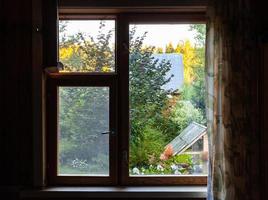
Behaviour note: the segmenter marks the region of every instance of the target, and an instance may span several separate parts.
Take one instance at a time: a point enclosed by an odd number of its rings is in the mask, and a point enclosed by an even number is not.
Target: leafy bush
[[[143,42],[146,36],[146,33],[138,37],[136,33],[136,29],[135,27],[130,30],[129,66],[129,82],[130,108],[131,130],[131,141],[138,140],[145,130],[146,125],[154,123],[157,118],[161,117],[161,111],[165,108],[167,99],[168,91],[162,89],[162,86],[169,82],[171,78],[166,76],[171,67],[171,63],[164,60],[160,62],[153,58],[154,47],[144,47]]]
[[[200,67],[194,69],[195,75],[195,77],[192,83],[190,84],[186,84],[184,85],[182,90],[181,97],[184,101],[185,100],[191,101],[192,104],[201,111],[202,114],[204,119],[206,118],[205,111],[205,78],[204,69]]]
[[[150,164],[154,164],[158,162],[160,157],[160,154],[163,152],[165,144],[165,139],[162,134],[161,131],[155,129],[149,126],[146,126],[144,131],[142,135],[140,135],[138,139],[134,141],[131,142],[130,147],[130,166],[131,168],[137,166],[142,166]]]
[[[159,161],[156,163],[148,165],[138,166],[134,166],[134,167],[130,169],[130,174],[135,175],[172,175],[191,174],[193,171],[193,160],[191,155],[187,154],[182,154],[180,155],[176,155],[165,161]]]
[[[76,159],[81,160],[85,160],[89,163],[95,161],[90,161],[100,154],[108,154],[108,137],[100,134],[102,132],[109,130],[108,117],[107,113],[109,109],[108,105],[109,92],[106,88],[88,87],[67,87],[59,89],[60,104],[59,121],[60,135],[59,152],[60,164],[64,165],[72,163],[72,161]]]
[[[193,163],[192,159],[192,155],[186,154],[178,154],[180,155],[175,155],[171,157],[171,158],[166,161],[165,162],[166,165],[177,164],[181,164],[192,165]]]
[[[175,105],[171,108],[169,113],[168,116],[164,117],[160,120],[158,121],[158,125],[163,132],[165,136],[166,142],[170,142],[172,140],[186,128],[190,123],[194,121],[202,124],[205,123],[205,118],[204,118],[200,109],[195,108],[191,102],[190,101],[178,100]]]

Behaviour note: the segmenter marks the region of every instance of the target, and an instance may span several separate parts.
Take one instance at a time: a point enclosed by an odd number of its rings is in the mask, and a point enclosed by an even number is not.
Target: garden
[[[205,25],[189,25],[189,29],[195,34],[196,43],[192,44],[188,39],[178,44],[174,47],[170,42],[164,50],[159,47],[143,45],[147,35],[146,31],[141,35],[137,34],[139,26],[133,26],[130,30],[129,61],[130,126],[130,134],[129,171],[130,175],[181,175],[202,174],[204,166],[207,162],[204,154],[193,155],[190,150],[178,155],[173,155],[173,148],[166,145],[177,136],[193,121],[206,125],[205,106],[205,84],[204,65]],[[61,87],[59,91],[59,128],[60,132],[59,139],[59,174],[109,174],[109,136],[101,134],[109,129],[109,89],[105,87]],[[60,33],[59,49],[60,59],[64,66],[63,72],[115,72],[114,29],[108,30],[105,21],[99,21],[99,31],[94,37],[88,33],[79,32],[68,36],[68,21],[60,21],[59,29]],[[163,89],[163,85],[167,84],[175,74],[168,77],[167,75],[172,66],[169,60],[158,60],[153,58],[155,53],[178,54],[183,55],[184,81],[183,87],[176,92]]]

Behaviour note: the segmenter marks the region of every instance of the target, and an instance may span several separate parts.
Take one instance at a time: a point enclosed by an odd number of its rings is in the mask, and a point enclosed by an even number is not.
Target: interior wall
[[[260,145],[261,143],[260,150],[260,161],[261,167],[260,171],[261,179],[261,187],[260,191],[262,199],[267,199],[268,183],[268,161],[267,157],[268,147],[268,106],[267,101],[268,103],[268,23],[267,10],[267,6],[263,1],[258,1],[258,13],[259,17],[256,21],[259,23],[260,37],[260,47],[262,55],[262,64],[260,72],[260,110],[261,118],[260,125],[261,123]]]
[[[10,197],[16,197],[18,191],[21,186],[31,186],[33,179],[33,154],[32,107],[32,87],[31,76],[32,58],[31,43],[32,31],[31,0],[25,0],[23,1],[15,0],[6,1],[1,1],[1,49],[1,91],[0,95],[1,101],[1,112],[0,156],[1,160],[0,169],[1,172],[0,187],[1,192],[8,193]]]
[[[268,162],[267,158],[268,146],[268,115],[267,117],[268,109],[268,103],[267,105],[268,99],[268,78],[267,80],[268,74],[268,41],[262,46],[263,54],[263,72],[262,76],[263,80],[262,91],[263,96],[262,97],[262,104],[261,102],[262,108],[262,124],[261,128],[262,132],[261,139],[261,167],[260,172],[261,170],[262,180],[261,184],[262,188],[261,193],[262,193],[262,197],[264,200],[267,196],[268,186]]]
[[[1,145],[1,166],[0,164],[2,175],[0,185],[10,185],[14,186],[22,184],[27,185],[32,183],[32,132],[31,128],[32,116],[32,100],[31,102],[32,94],[31,70],[32,58],[31,44],[32,28],[31,5],[31,0],[27,0],[21,1],[17,0],[15,1],[3,1],[2,6],[3,24],[1,28],[3,35],[1,39],[1,45],[3,49],[3,57],[1,61],[1,83],[2,87],[1,96],[1,113],[2,117],[1,124]]]

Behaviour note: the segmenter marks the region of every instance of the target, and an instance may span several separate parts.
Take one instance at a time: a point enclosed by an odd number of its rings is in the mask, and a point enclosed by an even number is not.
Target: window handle
[[[105,132],[100,133],[104,135],[106,134],[115,135],[115,131],[107,131]]]

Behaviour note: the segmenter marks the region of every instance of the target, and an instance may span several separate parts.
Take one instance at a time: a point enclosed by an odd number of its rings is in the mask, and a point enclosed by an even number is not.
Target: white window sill
[[[26,199],[29,198],[62,198],[66,197],[71,198],[132,198],[187,198],[206,199],[207,188],[204,186],[165,186],[157,187],[159,186],[153,187],[144,186],[142,187],[50,187],[39,190],[25,190],[21,192],[21,197]]]

